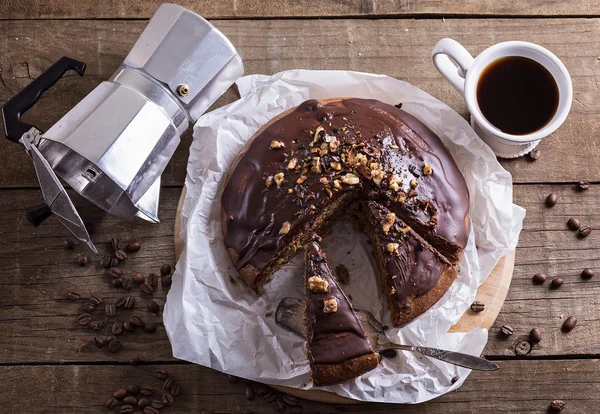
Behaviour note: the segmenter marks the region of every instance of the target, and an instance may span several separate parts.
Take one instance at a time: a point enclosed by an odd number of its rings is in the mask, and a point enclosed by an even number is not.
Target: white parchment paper
[[[176,357],[248,379],[306,389],[312,388],[304,340],[277,326],[273,316],[264,316],[286,296],[302,298],[303,264],[301,254],[277,273],[262,297],[258,298],[239,280],[224,247],[220,219],[220,199],[224,177],[237,154],[255,131],[276,115],[309,99],[340,97],[372,98],[391,104],[403,103],[403,109],[420,119],[438,135],[449,149],[466,179],[470,193],[471,234],[459,270],[459,277],[442,299],[421,317],[402,329],[389,329],[388,336],[399,343],[435,347],[480,355],[487,341],[487,331],[479,328],[467,333],[446,333],[474,300],[477,288],[503,256],[516,247],[525,211],[512,203],[512,178],[497,161],[492,151],[479,139],[466,121],[446,105],[414,86],[386,76],[342,71],[318,71],[292,70],[271,76],[255,75],[242,78],[237,82],[242,99],[202,116],[195,125],[186,178],[187,194],[183,207],[181,236],[186,245],[176,267],[163,318]],[[377,369],[344,384],[320,388],[359,400],[404,403],[418,403],[434,398],[460,386],[470,371],[411,353],[401,353],[394,359],[384,359]],[[324,236],[323,246],[332,268],[341,262],[350,270],[350,283],[343,289],[353,298],[354,307],[369,310],[385,324],[389,322],[389,314],[380,295],[374,264],[365,238],[354,230],[349,220],[340,223]],[[460,380],[451,385],[451,378],[457,374]]]

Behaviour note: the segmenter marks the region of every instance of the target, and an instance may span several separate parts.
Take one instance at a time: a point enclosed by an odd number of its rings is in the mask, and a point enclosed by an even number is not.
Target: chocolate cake
[[[312,378],[314,385],[329,385],[341,382],[362,375],[378,366],[378,356],[374,353],[359,321],[353,310],[352,306],[332,275],[331,271],[317,241],[313,238],[306,249],[305,260],[306,333],[307,341],[306,345],[307,355],[312,372]]]

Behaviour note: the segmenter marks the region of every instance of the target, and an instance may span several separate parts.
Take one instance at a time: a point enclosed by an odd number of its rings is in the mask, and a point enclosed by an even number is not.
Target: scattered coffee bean
[[[138,401],[137,400],[133,395],[128,395],[130,396],[125,397],[123,401],[126,405],[127,404],[134,406],[136,405]]]
[[[586,190],[590,188],[590,182],[585,180],[582,180],[578,182],[577,187],[580,190]]]
[[[116,306],[112,303],[108,303],[110,304],[105,305],[105,313],[107,317],[111,318],[115,316],[116,316],[117,310]]]
[[[126,301],[126,297],[116,297],[113,301],[116,307],[122,307],[125,305]]]
[[[112,280],[112,286],[116,288],[121,287],[123,283],[123,279],[119,277]]]
[[[144,283],[145,282],[145,278],[141,273],[137,272],[133,275],[133,282],[136,284],[140,285]]]
[[[95,344],[97,348],[103,348],[106,344],[105,338],[102,336],[95,336],[93,340],[94,340],[94,344]]]
[[[558,412],[562,411],[565,407],[565,402],[562,400],[555,400],[551,402],[550,409],[553,412]]]
[[[132,405],[126,404],[127,405],[122,405],[120,409],[120,413],[133,413],[134,409]]]
[[[86,302],[82,304],[82,309],[85,311],[89,313],[93,312],[96,308],[96,307],[97,306],[90,302]]]
[[[141,289],[142,293],[149,295],[153,295],[154,291],[154,289],[149,284],[145,283],[140,286],[140,291]]]
[[[143,409],[151,404],[149,399],[144,397],[145,398],[140,398],[140,399],[137,403],[137,407],[141,409]]]
[[[295,406],[291,408],[290,412],[293,414],[302,414],[303,412],[303,408],[300,406]]]
[[[73,301],[78,299],[80,298],[80,294],[78,292],[72,291],[68,291],[66,295],[68,299],[73,300]]]
[[[268,391],[264,396],[264,400],[266,403],[270,403],[274,401],[276,398],[275,394],[271,391]]]
[[[109,255],[106,255],[102,256],[99,262],[100,266],[107,268],[111,267],[111,258]]]
[[[228,374],[227,376],[229,383],[234,384],[238,383],[239,382],[239,378],[235,376],[231,375]]]
[[[74,241],[71,239],[64,239],[63,242],[63,247],[70,250],[74,249],[75,245]]]
[[[132,279],[130,278],[123,278],[122,286],[121,287],[126,290],[130,290],[132,287]]]
[[[556,289],[560,288],[563,284],[564,282],[562,278],[558,277],[556,277],[551,281],[550,288],[552,289]]]
[[[533,277],[532,279],[534,284],[544,284],[547,278],[545,274],[541,273],[536,273]]]
[[[140,393],[146,396],[149,396],[153,394],[154,390],[155,389],[151,386],[147,385],[144,385],[140,387]]]
[[[88,313],[84,313],[78,316],[78,323],[83,326],[84,326],[88,325],[91,321],[91,317]]]
[[[111,328],[111,331],[113,335],[118,335],[122,334],[123,330],[123,322],[119,321],[115,321],[117,322],[114,322]]]
[[[128,257],[126,253],[122,250],[116,250],[115,252],[115,256],[118,260],[123,261],[127,259]]]
[[[159,410],[165,407],[162,401],[160,400],[153,400],[151,403],[151,407],[155,408],[155,409]]]
[[[156,331],[157,327],[158,326],[154,323],[153,323],[149,322],[151,323],[146,323],[143,328],[145,333],[153,333]]]
[[[110,242],[109,243],[113,251],[119,250],[120,248],[120,243],[119,239],[115,238],[111,238]]]
[[[164,276],[171,274],[172,270],[171,266],[168,264],[163,264],[160,270],[161,275]]]
[[[97,306],[101,304],[103,302],[102,298],[99,297],[95,295],[90,295],[89,297],[89,301],[95,305]]]
[[[130,333],[135,331],[135,326],[132,325],[130,321],[125,321],[123,324],[123,329],[128,332],[130,332]]]
[[[254,400],[255,396],[255,393],[252,387],[251,386],[247,386],[245,390],[245,398],[249,401],[250,401]]]
[[[168,378],[169,375],[167,370],[160,368],[156,370],[155,374],[156,378],[160,380],[164,380]]]
[[[142,327],[144,324],[143,320],[140,317],[136,316],[132,316],[129,321],[130,321],[131,324],[136,327]]]
[[[78,261],[79,266],[85,266],[88,262],[88,256],[84,253],[80,253],[78,256],[77,263]]]
[[[255,393],[260,396],[264,396],[268,391],[268,388],[262,384],[256,384],[254,388],[255,389]]]
[[[171,390],[172,386],[173,386],[174,382],[171,378],[167,378],[163,385],[163,389],[167,391]]]
[[[296,397],[286,394],[284,394],[282,398],[284,402],[285,403],[290,406],[294,406],[298,405],[298,400]]]
[[[457,376],[453,376],[451,379],[451,384],[455,384],[460,378],[460,377],[456,375]]]
[[[594,275],[594,271],[591,269],[587,268],[582,271],[581,276],[584,279],[591,279]]]
[[[562,326],[562,330],[565,332],[569,332],[573,330],[577,323],[577,319],[573,316],[569,316],[564,322]]]
[[[166,275],[165,277],[164,275],[161,282],[163,286],[170,286],[172,283],[172,275]]]
[[[136,241],[131,241],[133,242],[129,242],[126,246],[125,249],[127,252],[134,253],[139,251],[141,247],[141,245],[140,243]]]
[[[178,384],[174,384],[170,392],[175,397],[179,396],[181,393],[181,386]]]
[[[133,296],[127,296],[125,299],[125,301],[123,307],[127,309],[131,309],[134,307],[135,301],[135,297]]]
[[[110,341],[108,345],[108,348],[110,352],[115,353],[119,351],[121,349],[122,345],[121,341],[117,339],[113,339],[115,340]]]
[[[91,323],[92,328],[97,331],[101,330],[107,323],[108,322],[108,318],[103,318],[103,319],[99,321],[95,321]]]
[[[557,204],[558,198],[556,194],[552,193],[548,195],[545,202],[546,206],[551,207],[555,206]]]
[[[538,149],[533,149],[528,155],[530,159],[535,161],[535,160],[539,159],[541,155],[541,151]]]
[[[126,387],[126,389],[128,394],[131,395],[137,395],[139,392],[139,386],[136,384],[131,384]]]
[[[485,305],[483,302],[479,301],[474,301],[470,307],[472,311],[478,313],[484,311],[485,307]]]
[[[159,410],[152,406],[146,406],[143,411],[143,414],[159,414]]]
[[[158,285],[158,279],[159,281],[158,275],[154,273],[150,273],[147,278],[147,282],[150,286],[155,287]]]
[[[151,300],[147,302],[147,310],[152,313],[155,314],[157,314],[160,310],[160,308],[157,302],[153,300]]]
[[[113,398],[117,399],[118,400],[123,400],[127,395],[127,390],[123,388],[119,389],[113,393]]]
[[[275,399],[272,404],[273,408],[276,412],[280,413],[284,412],[286,407],[284,403],[279,399]]]
[[[388,359],[395,358],[397,355],[397,351],[394,349],[388,349],[381,352],[380,351],[380,355],[386,358],[390,358]]]
[[[527,355],[531,350],[531,345],[529,342],[525,341],[520,341],[515,347],[515,354],[520,356]]]
[[[118,404],[118,400],[116,398],[112,397],[105,403],[106,408],[110,410],[114,408]]]
[[[510,325],[506,325],[506,324],[501,327],[501,333],[506,336],[509,336],[513,334],[514,333],[514,329]]]
[[[121,276],[124,274],[123,270],[118,268],[119,267],[110,267],[108,271],[109,275],[110,275],[114,278],[116,278]]]
[[[581,225],[580,221],[576,218],[570,218],[567,222],[567,227],[572,230],[577,230],[579,229]]]
[[[167,392],[162,395],[162,400],[163,404],[167,406],[171,406],[174,402],[175,400],[173,396],[169,393]]]
[[[530,331],[529,338],[531,344],[536,344],[540,342],[542,338],[542,336],[540,331],[538,328],[534,328]]]
[[[592,230],[591,226],[587,225],[581,225],[578,230],[580,238],[581,237],[587,237],[592,231]]]

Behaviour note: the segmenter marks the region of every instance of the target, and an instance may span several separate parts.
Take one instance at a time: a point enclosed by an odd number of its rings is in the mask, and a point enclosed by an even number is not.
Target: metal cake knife
[[[370,312],[357,309],[354,310],[359,320],[374,351],[379,352],[390,349],[397,349],[405,351],[414,352],[445,362],[470,369],[484,371],[491,371],[496,370],[500,367],[493,362],[483,358],[467,354],[426,347],[395,344],[388,339],[380,322],[376,320]],[[305,329],[304,320],[305,304],[303,300],[295,298],[286,297],[279,304],[276,311],[276,323],[281,327],[305,339]]]

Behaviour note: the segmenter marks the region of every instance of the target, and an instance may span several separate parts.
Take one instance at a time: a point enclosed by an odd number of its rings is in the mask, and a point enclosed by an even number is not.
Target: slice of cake
[[[399,327],[407,324],[433,306],[444,294],[457,277],[457,272],[450,262],[392,212],[382,205],[374,201],[367,201],[362,203],[363,211],[362,217],[365,224],[367,234],[373,243],[374,255],[379,268],[382,290],[387,299],[392,319],[393,325]]]
[[[359,376],[377,367],[378,363],[378,355],[373,351],[361,325],[349,301],[336,282],[327,263],[326,258],[317,242],[319,238],[315,237],[306,250],[305,261],[306,332],[307,344],[307,357],[311,367],[313,384],[318,385],[331,385]]]

